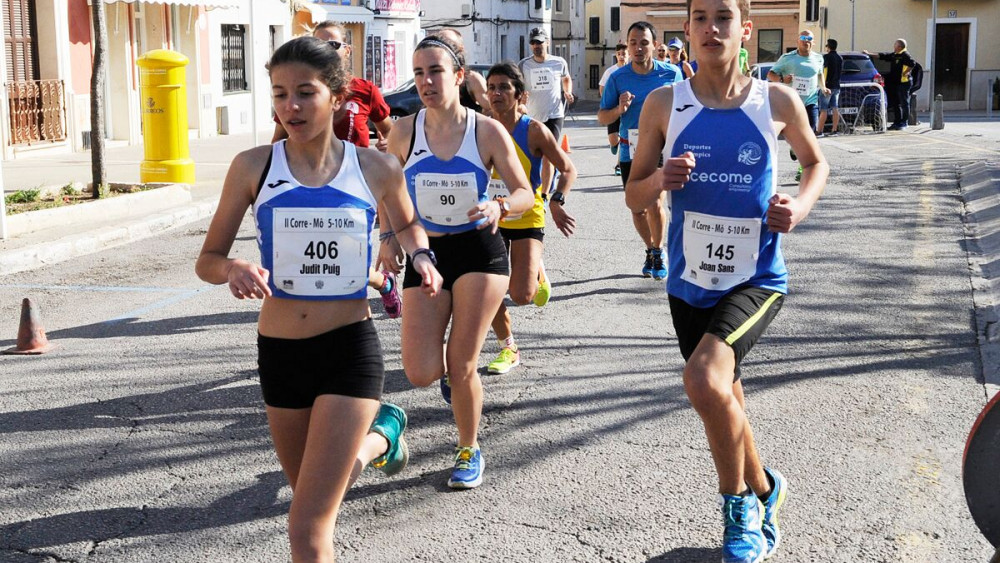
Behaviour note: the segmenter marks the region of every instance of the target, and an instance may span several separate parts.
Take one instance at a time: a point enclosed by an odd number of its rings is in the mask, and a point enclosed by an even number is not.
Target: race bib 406
[[[273,244],[272,277],[276,288],[291,295],[312,296],[337,296],[354,294],[368,282],[368,228],[365,210],[353,208],[275,208],[272,235]]]

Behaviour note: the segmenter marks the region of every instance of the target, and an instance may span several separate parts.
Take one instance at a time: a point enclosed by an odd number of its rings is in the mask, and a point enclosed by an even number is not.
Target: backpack
[[[921,88],[924,74],[922,66],[917,62],[915,62],[910,74],[910,92],[913,93],[917,91]]]

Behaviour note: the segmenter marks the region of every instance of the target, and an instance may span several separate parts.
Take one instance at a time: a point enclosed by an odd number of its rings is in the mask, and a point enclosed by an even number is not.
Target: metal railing
[[[9,121],[10,127],[9,144],[14,145],[62,141],[66,139],[66,111],[64,82],[60,80],[14,81],[6,84],[9,107]]]

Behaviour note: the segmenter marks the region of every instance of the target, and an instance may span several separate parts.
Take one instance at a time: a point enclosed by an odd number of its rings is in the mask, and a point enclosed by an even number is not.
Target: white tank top
[[[336,176],[326,185],[318,187],[305,186],[295,179],[288,166],[284,140],[273,145],[270,164],[252,207],[262,264],[270,273],[268,283],[274,296],[293,299],[316,300],[365,299],[372,252],[372,232],[377,204],[364,178],[354,145],[341,141],[344,148],[343,162]]]
[[[415,118],[413,142],[409,155],[403,169],[408,191],[422,224],[426,230],[441,233],[457,233],[473,230],[486,219],[470,222],[467,213],[473,207],[488,200],[489,172],[482,161],[476,139],[476,113],[467,110],[466,129],[460,146],[455,156],[446,161],[435,156],[429,147],[424,130],[424,119],[426,110],[420,110]]]

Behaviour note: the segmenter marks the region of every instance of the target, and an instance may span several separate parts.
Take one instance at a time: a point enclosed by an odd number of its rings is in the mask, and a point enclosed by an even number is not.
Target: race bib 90
[[[273,217],[272,238],[273,242],[272,275],[274,286],[287,294],[303,296],[340,296],[354,294],[368,283],[368,228],[365,210],[353,208],[275,208]]]
[[[434,173],[420,173],[415,176],[416,205],[421,218],[429,222],[445,226],[458,226],[470,223],[468,211],[479,203],[477,184],[475,173],[471,172],[460,174]]]
[[[683,233],[683,249],[685,261],[685,268],[681,278],[703,289],[725,291],[747,281],[756,273],[760,242],[761,220],[756,218],[742,219],[715,216],[687,211],[684,218]]]

